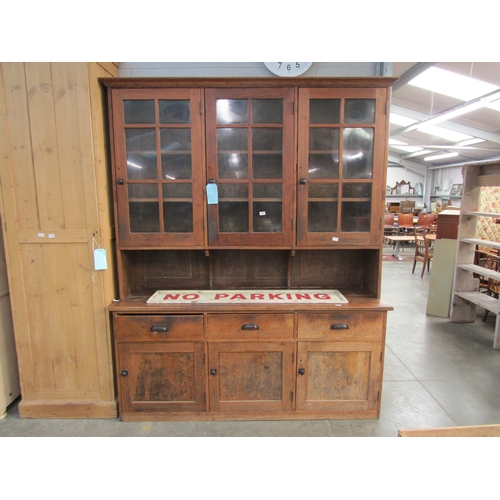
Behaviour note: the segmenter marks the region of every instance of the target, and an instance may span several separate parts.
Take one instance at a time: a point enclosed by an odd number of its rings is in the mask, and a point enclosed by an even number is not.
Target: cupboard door
[[[205,350],[203,343],[147,342],[143,343],[118,343],[118,378],[121,413],[202,411],[206,411],[205,395],[206,391]]]
[[[292,411],[294,384],[293,380],[294,352],[294,342],[254,343],[247,342],[235,343],[209,343],[209,371],[210,411],[229,412],[247,412],[288,411]]]
[[[275,246],[292,245],[292,222],[294,191],[293,187],[294,165],[294,144],[293,89],[207,89],[206,94],[207,118],[207,153],[208,181],[217,185],[218,203],[208,204],[209,222],[209,244],[223,246],[247,246],[252,245]]]
[[[202,135],[201,93],[199,89],[125,89],[112,91],[113,119],[113,133],[115,157],[115,184],[119,224],[119,243],[121,248],[154,245],[169,247],[202,246],[204,242],[203,216],[203,195],[204,173]]]
[[[379,395],[382,372],[381,342],[298,342],[297,372],[297,411],[351,411],[376,410],[379,406]]]
[[[299,246],[373,245],[381,242],[381,218],[384,199],[383,184],[386,155],[386,135],[387,121],[385,89],[299,89],[298,194],[297,240]]]

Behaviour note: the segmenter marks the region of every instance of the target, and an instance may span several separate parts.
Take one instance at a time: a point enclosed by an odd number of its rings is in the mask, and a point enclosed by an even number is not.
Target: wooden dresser
[[[381,268],[389,94],[394,79],[381,78],[149,79],[102,79],[108,88],[112,145],[113,179],[117,234],[116,245],[120,298],[111,305],[121,420],[161,420],[378,418],[380,409],[386,317],[392,307],[380,300]]]

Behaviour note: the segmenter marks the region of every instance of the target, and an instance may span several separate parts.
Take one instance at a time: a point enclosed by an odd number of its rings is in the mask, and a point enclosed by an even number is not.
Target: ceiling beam
[[[406,84],[417,76],[431,67],[437,64],[436,62],[418,62],[408,70],[401,75],[398,79],[392,86],[392,90],[393,92],[406,85]]]
[[[394,153],[390,152],[388,156],[388,162],[400,167],[405,168],[425,177],[427,172],[427,165],[423,165],[415,162],[410,161]]]

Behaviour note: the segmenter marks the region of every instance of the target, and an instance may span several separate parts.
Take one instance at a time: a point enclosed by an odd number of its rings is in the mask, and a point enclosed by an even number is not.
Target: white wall
[[[119,68],[119,77],[270,77],[274,75],[264,66],[263,62],[121,62]],[[364,76],[392,76],[392,63],[366,62],[314,62],[310,69],[301,76],[312,77],[347,76],[351,77]]]
[[[396,182],[400,182],[402,181],[409,182],[413,188],[417,183],[425,184],[425,180],[424,176],[403,167],[394,167],[390,166],[387,171],[387,185],[393,188],[396,184]]]
[[[431,190],[432,188],[431,196],[449,196],[452,184],[463,184],[462,166],[457,167],[453,167],[433,170],[431,170]],[[444,190],[436,190],[437,185],[438,186],[444,187],[447,183],[449,187]]]

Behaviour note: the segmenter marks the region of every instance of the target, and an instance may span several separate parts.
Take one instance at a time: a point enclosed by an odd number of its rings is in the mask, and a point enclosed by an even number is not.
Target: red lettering
[[[292,295],[288,293],[286,295],[287,299],[292,300]]]
[[[229,294],[221,293],[217,293],[214,300],[217,300],[229,297]]]
[[[251,300],[264,300],[264,294],[251,294]]]
[[[314,294],[314,297],[317,299],[323,300],[327,300],[331,299],[331,296],[328,294]]]
[[[177,300],[179,298],[180,294],[166,294],[163,299],[164,300]]]
[[[281,293],[274,294],[270,293],[269,295],[269,299],[272,300],[276,299],[281,300],[283,300],[283,297],[280,297]]]
[[[246,297],[242,294],[235,294],[229,298],[231,299],[229,300],[233,300],[240,299],[246,300]]]
[[[183,300],[195,300],[200,298],[200,295],[198,294],[194,294],[194,293],[192,294],[185,294],[182,296]]]
[[[311,300],[311,298],[310,294],[305,294],[297,293],[296,295],[296,299],[301,300],[299,299],[304,299]]]

